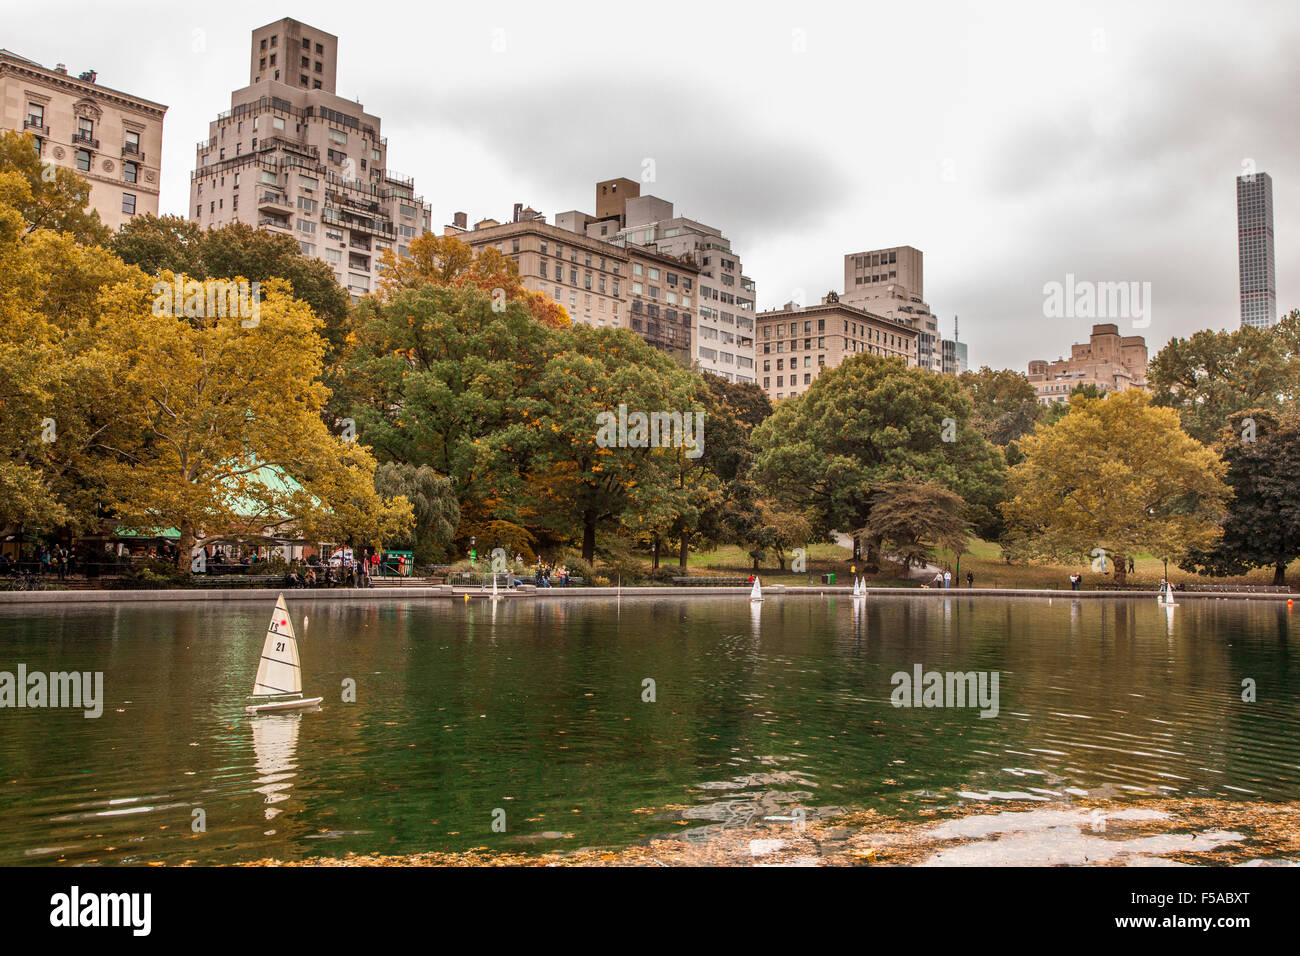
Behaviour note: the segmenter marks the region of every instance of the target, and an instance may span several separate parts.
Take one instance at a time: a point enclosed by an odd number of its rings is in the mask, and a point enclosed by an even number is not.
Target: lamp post
[[[471,567],[475,567],[476,555],[476,537],[471,535],[469,552],[468,556],[471,563]]]

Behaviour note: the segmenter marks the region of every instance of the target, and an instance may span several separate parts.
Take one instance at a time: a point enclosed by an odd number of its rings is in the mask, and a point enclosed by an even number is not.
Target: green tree
[[[1208,548],[1218,535],[1230,491],[1222,480],[1226,469],[1216,453],[1182,431],[1175,411],[1153,406],[1145,392],[1134,389],[1099,399],[1072,396],[1070,413],[1054,425],[1041,427],[1020,441],[1026,459],[1009,471],[1011,497],[1003,507],[1011,527],[1008,535],[1015,550],[1055,557],[1092,554],[1099,548],[1115,556],[1116,583],[1126,582],[1126,557],[1144,550],[1176,561],[1193,548]]]
[[[103,245],[112,233],[101,221],[97,211],[86,209],[91,189],[90,182],[73,170],[42,159],[36,150],[36,140],[29,134],[3,130],[0,134],[0,173],[11,172],[22,176],[30,188],[23,194],[10,193],[9,201],[24,219],[28,234],[40,229],[69,233],[75,241],[88,245]]]
[[[1248,326],[1230,331],[1199,331],[1187,339],[1173,338],[1149,363],[1148,378],[1155,404],[1177,410],[1186,433],[1206,444],[1215,442],[1233,414],[1253,409],[1264,409],[1279,413],[1295,405],[1300,396],[1300,310],[1294,310],[1270,330]]]
[[[1217,446],[1227,466],[1227,481],[1235,493],[1223,525],[1223,537],[1210,549],[1192,551],[1182,563],[1184,568],[1210,574],[1239,574],[1256,567],[1273,567],[1273,585],[1285,585],[1286,567],[1300,555],[1300,416],[1293,408],[1282,419],[1263,409],[1234,415]]]
[[[426,465],[415,465],[407,463],[385,462],[377,467],[375,474],[375,488],[381,497],[387,499],[405,498],[412,504],[414,521],[409,537],[394,541],[391,546],[408,548],[413,551],[417,564],[444,560],[453,553],[455,534],[460,518],[460,509],[450,480]]]
[[[867,524],[859,533],[880,541],[893,553],[903,558],[905,572],[914,564],[922,566],[930,563],[939,548],[960,555],[966,551],[970,524],[961,517],[966,505],[959,495],[934,482],[891,482],[881,485],[873,494],[873,501]]]
[[[1025,374],[1009,370],[994,370],[985,365],[977,371],[964,371],[957,378],[970,396],[973,408],[970,425],[992,444],[1003,447],[1029,432],[1043,416],[1044,408],[1039,402],[1034,386]]]
[[[987,537],[1001,530],[997,507],[1002,498],[1005,466],[1000,452],[971,426],[972,403],[955,378],[907,367],[902,360],[863,354],[821,374],[803,394],[779,404],[771,417],[755,430],[756,477],[764,492],[786,509],[808,516],[818,537],[834,529],[856,529],[868,526],[874,490],[888,482],[932,480],[960,495],[967,504],[963,516]],[[867,566],[876,565],[880,540],[868,539]]]

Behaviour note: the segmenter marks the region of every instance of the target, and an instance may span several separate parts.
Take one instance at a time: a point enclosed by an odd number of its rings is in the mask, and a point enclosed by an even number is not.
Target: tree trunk
[[[879,565],[880,547],[882,542],[879,537],[870,537],[867,542],[866,566],[865,570],[869,572],[879,572],[880,568]]]
[[[595,521],[588,515],[584,520],[582,553],[584,560],[590,564],[594,559],[594,553],[596,532]]]
[[[755,575],[757,575],[759,571],[759,558],[756,552],[751,554],[753,561],[753,565],[752,570]]]
[[[780,570],[783,574],[785,571],[785,562],[784,555],[783,551],[779,550],[776,553]]]
[[[1273,581],[1273,586],[1285,586],[1286,582],[1285,573],[1288,565],[1284,562],[1278,562],[1275,567],[1275,573]]]
[[[657,533],[652,538],[652,570],[657,571],[659,568],[659,553],[660,539]]]
[[[686,574],[688,563],[688,545],[689,537],[683,529],[680,541],[679,562],[679,568],[683,575]]]
[[[178,545],[178,551],[176,559],[177,571],[189,571],[191,566],[192,553],[196,537],[192,526],[183,522],[180,528],[181,535]]]
[[[1115,578],[1114,578],[1116,586],[1124,586],[1127,582],[1127,559],[1125,555],[1117,553],[1114,557]]]

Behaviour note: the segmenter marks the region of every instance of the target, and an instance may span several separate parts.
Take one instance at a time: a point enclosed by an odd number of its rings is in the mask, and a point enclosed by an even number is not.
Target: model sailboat
[[[1162,605],[1169,607],[1177,606],[1174,600],[1173,588],[1171,583],[1167,580],[1162,580],[1158,598],[1158,602]]]
[[[853,598],[858,599],[865,598],[866,594],[865,579],[855,577],[855,580],[853,588]]]
[[[257,714],[296,711],[318,706],[323,701],[321,697],[302,699],[301,669],[294,628],[281,593],[268,626],[253,690],[252,698],[267,698],[267,702],[246,706],[246,713]]]
[[[761,602],[763,600],[759,578],[755,576],[750,595],[750,602]]]

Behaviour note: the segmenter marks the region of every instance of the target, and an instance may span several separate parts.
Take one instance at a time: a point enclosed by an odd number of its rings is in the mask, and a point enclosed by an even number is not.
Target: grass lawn
[[[967,570],[973,573],[975,587],[1069,589],[1069,574],[1082,573],[1084,590],[1112,583],[1115,575],[1094,573],[1088,560],[1081,559],[1076,565],[1035,562],[1028,564],[1007,564],[1002,557],[1002,548],[996,543],[972,537],[969,551],[957,561],[950,552],[940,552],[933,563],[955,568],[958,583],[964,587]],[[820,583],[822,574],[834,572],[837,584],[852,584],[854,562],[850,550],[834,544],[816,544],[808,547],[808,569],[797,574],[790,570],[791,557],[786,555],[786,570],[782,573],[771,555],[759,563],[759,574],[765,583],[803,584]],[[754,563],[744,548],[728,545],[709,552],[693,552],[688,555],[688,573],[692,575],[750,575]],[[1271,585],[1273,570],[1260,568],[1245,575],[1233,577],[1212,577],[1188,573],[1171,564],[1168,575],[1174,583],[1228,585],[1234,584]],[[1136,570],[1128,575],[1129,584],[1156,589],[1165,569],[1161,559],[1148,555],[1135,556]],[[868,576],[868,586],[919,586],[921,581],[904,579],[901,566],[886,561],[880,574]],[[1288,585],[1300,591],[1300,560],[1288,569]],[[676,554],[661,557],[661,568],[676,569]],[[856,573],[862,573],[861,562],[857,562]],[[647,555],[644,562],[648,570],[650,563]]]

